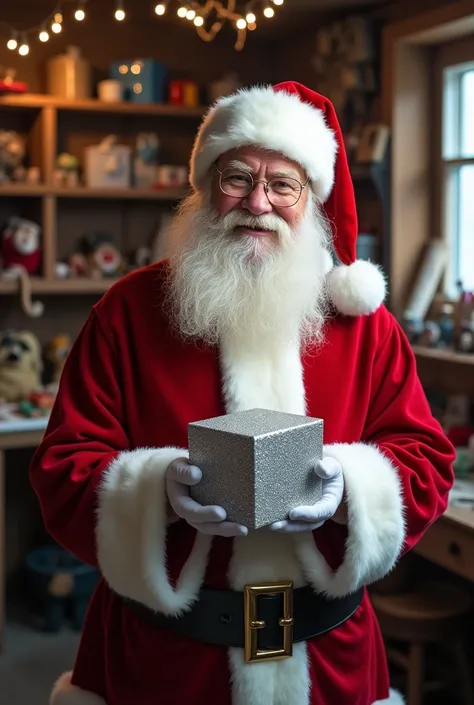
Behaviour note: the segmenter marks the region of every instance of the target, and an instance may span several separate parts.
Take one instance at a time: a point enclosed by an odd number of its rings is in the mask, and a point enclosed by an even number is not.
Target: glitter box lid
[[[190,428],[195,427],[224,432],[241,436],[247,436],[256,439],[278,433],[283,430],[291,428],[310,426],[323,423],[322,419],[315,418],[271,410],[257,408],[212,418],[189,424]]]

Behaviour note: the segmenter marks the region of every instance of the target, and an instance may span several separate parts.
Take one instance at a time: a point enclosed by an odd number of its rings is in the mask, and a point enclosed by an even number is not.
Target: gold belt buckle
[[[254,585],[246,585],[244,589],[244,613],[245,637],[244,641],[245,659],[247,663],[262,661],[272,661],[287,658],[292,656],[294,618],[293,617],[293,582],[280,582],[278,583]],[[283,614],[278,621],[283,630],[283,647],[279,649],[270,649],[264,650],[257,648],[258,630],[266,627],[265,621],[259,620],[257,606],[257,598],[262,595],[271,595],[274,594],[283,594]]]

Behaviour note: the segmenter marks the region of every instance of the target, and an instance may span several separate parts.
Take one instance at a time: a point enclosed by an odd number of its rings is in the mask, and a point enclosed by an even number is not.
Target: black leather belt
[[[291,582],[246,586],[243,592],[203,588],[197,601],[190,610],[179,617],[168,617],[128,598],[122,598],[126,606],[140,618],[156,627],[211,644],[244,648],[247,662],[278,659],[292,656],[292,643],[310,639],[333,629],[347,620],[359,607],[364,593],[363,588],[345,597],[330,599],[318,594],[310,586],[294,589]]]

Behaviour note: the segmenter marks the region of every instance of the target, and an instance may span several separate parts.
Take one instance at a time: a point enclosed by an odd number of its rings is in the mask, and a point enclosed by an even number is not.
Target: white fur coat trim
[[[198,533],[192,550],[181,572],[175,589],[170,585],[166,564],[167,499],[165,483],[165,472],[170,462],[179,457],[188,457],[188,451],[177,448],[156,449],[141,448],[120,453],[105,472],[99,493],[98,521],[96,529],[99,565],[104,578],[116,593],[140,602],[167,615],[177,615],[190,608],[196,599],[204,578],[212,537]]]
[[[252,145],[281,153],[301,165],[311,180],[313,191],[322,202],[326,201],[333,187],[337,145],[334,132],[327,124],[323,112],[308,103],[301,101],[298,96],[280,90],[275,92],[271,86],[246,88],[219,99],[206,116],[199,130],[192,152],[190,166],[190,181],[194,189],[200,187],[213,164],[221,155],[232,149]]]
[[[229,661],[232,685],[232,705],[308,705],[310,698],[310,679],[306,643],[294,644],[292,658],[276,662],[248,664],[244,661],[243,649],[229,648]],[[291,536],[277,535],[265,529],[243,538],[234,539],[234,548],[228,574],[229,584],[232,589],[241,591],[246,584],[254,584],[292,580],[296,588],[305,585],[304,575],[295,554],[293,542]]]
[[[348,535],[343,563],[336,572],[332,572],[317,548],[312,535],[304,533],[295,535],[296,549],[307,579],[317,591],[333,597],[344,596],[383,577],[394,567],[402,549],[405,527],[401,485],[397,469],[378,447],[364,443],[325,445],[324,455],[335,458],[343,468],[348,516]]]
[[[298,343],[294,342],[267,344],[262,343],[253,345],[246,340],[232,340],[228,338],[222,340],[220,350],[224,397],[227,413],[237,412],[254,408],[261,408],[301,415],[305,415],[305,395],[301,357]]]
[[[107,705],[106,701],[93,693],[81,689],[71,684],[71,672],[67,672],[60,677],[54,687],[50,700],[50,705]],[[372,705],[404,705],[404,701],[400,694],[391,689],[389,699],[377,702]],[[291,698],[279,702],[288,703],[292,705],[300,705],[300,701],[295,698]],[[245,701],[245,705],[255,705],[255,701],[250,699]],[[258,664],[257,667],[269,666],[272,664]],[[288,687],[288,685],[283,684],[283,693]],[[280,663],[290,663],[288,661]],[[297,696],[299,694],[292,694]]]

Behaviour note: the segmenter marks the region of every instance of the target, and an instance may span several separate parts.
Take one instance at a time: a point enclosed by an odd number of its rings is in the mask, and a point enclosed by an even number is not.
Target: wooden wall
[[[68,17],[64,18],[64,31],[46,43],[32,42],[29,55],[23,58],[5,48],[8,36],[0,23],[0,65],[14,66],[18,71],[18,77],[28,82],[31,91],[39,92],[45,89],[45,63],[52,56],[60,52],[68,45],[76,45],[95,68],[97,78],[105,78],[110,61],[134,57],[153,57],[165,63],[172,77],[188,77],[203,85],[220,77],[226,71],[238,71],[244,82],[268,80],[271,69],[271,58],[265,50],[266,42],[257,32],[250,34],[244,50],[236,53],[233,48],[234,33],[230,27],[224,28],[219,36],[211,43],[206,43],[198,37],[193,27],[181,20],[164,19],[135,13],[130,19],[120,23],[114,20],[111,15],[112,3],[91,3],[91,7],[87,9],[88,19],[81,24]],[[11,23],[20,27],[24,21],[19,11],[15,20],[13,11],[10,7],[8,11],[0,10],[0,21],[11,15]]]

